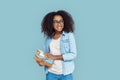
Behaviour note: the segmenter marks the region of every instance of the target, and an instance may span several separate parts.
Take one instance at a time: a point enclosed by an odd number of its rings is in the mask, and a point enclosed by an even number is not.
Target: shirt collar
[[[63,37],[65,34],[64,30],[62,33]]]

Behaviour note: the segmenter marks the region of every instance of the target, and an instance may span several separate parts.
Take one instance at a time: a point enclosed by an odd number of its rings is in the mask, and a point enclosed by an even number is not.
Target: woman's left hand
[[[53,59],[51,60],[55,60],[55,56],[49,53],[44,53],[44,55],[48,58]]]

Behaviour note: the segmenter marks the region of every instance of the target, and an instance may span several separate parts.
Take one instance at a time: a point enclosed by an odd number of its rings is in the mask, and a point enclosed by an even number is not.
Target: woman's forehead
[[[55,15],[53,19],[53,20],[57,20],[55,19],[59,20],[63,19],[61,15]]]

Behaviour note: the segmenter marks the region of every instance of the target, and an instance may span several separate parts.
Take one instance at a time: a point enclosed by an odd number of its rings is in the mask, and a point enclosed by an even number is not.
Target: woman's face
[[[62,16],[58,15],[55,15],[53,19],[53,26],[55,31],[57,32],[61,32],[63,30],[64,26],[64,22]]]

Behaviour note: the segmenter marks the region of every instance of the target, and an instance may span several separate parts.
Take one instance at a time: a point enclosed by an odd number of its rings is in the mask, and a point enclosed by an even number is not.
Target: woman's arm
[[[48,58],[52,59],[53,60],[63,60],[63,59],[62,55],[53,55],[49,53],[46,53],[45,51],[44,55]]]

